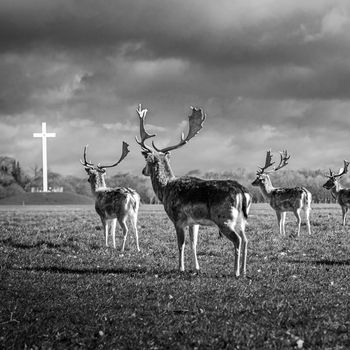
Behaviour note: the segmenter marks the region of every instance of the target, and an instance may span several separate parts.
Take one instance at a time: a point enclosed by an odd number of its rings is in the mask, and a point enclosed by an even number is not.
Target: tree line
[[[23,171],[18,161],[9,157],[0,157],[0,198],[8,197],[19,193],[30,192],[32,188],[42,188],[42,174],[41,169],[35,168],[34,174],[30,176]],[[275,173],[271,175],[271,181],[275,187],[287,187],[304,186],[313,194],[313,203],[329,203],[334,201],[330,192],[321,187],[327,181],[322,170],[304,170],[286,170]],[[117,174],[106,178],[106,182],[109,187],[129,187],[134,189],[140,194],[142,202],[153,204],[158,202],[151,185],[150,179],[141,175],[136,175],[128,173],[117,173]],[[219,172],[212,171],[208,172],[202,172],[199,170],[191,170],[185,175],[199,177],[205,179],[233,179],[246,186],[253,196],[253,202],[265,202],[259,189],[250,185],[257,175],[253,172],[248,172],[244,169],[239,168],[234,170]],[[64,192],[70,192],[88,196],[92,196],[90,186],[86,177],[66,176],[50,171],[48,173],[48,181],[49,187],[53,188],[62,187]],[[350,187],[350,183],[349,178],[345,177],[342,180],[344,187]]]

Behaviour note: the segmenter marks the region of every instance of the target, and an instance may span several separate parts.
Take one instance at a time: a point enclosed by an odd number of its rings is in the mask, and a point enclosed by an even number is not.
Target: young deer
[[[303,208],[306,215],[306,221],[309,235],[311,233],[309,216],[311,208],[312,196],[310,192],[305,187],[283,188],[274,188],[268,174],[277,171],[287,165],[287,162],[291,156],[288,156],[287,151],[280,152],[280,157],[281,157],[279,165],[271,170],[267,171],[265,170],[273,165],[271,151],[267,151],[265,165],[257,171],[257,177],[251,184],[259,187],[264,197],[269,203],[271,207],[275,210],[277,217],[280,233],[281,234],[285,235],[285,222],[286,212],[289,211],[293,212],[297,219],[298,228],[296,236],[300,235],[301,219],[300,213]]]
[[[324,175],[330,179],[322,186],[328,190],[331,190],[332,195],[340,205],[342,210],[342,225],[345,226],[346,220],[346,215],[348,210],[350,206],[350,189],[343,188],[339,182],[342,176],[347,173],[350,162],[344,160],[344,167],[340,169],[338,174],[334,174],[330,169],[330,175]]]
[[[81,161],[89,177],[88,180],[90,184],[92,193],[95,198],[95,209],[101,220],[104,229],[106,246],[108,247],[108,241],[109,225],[112,235],[114,249],[116,246],[115,235],[116,225],[116,220],[118,220],[123,232],[123,242],[121,250],[123,253],[128,232],[127,220],[130,219],[135,233],[137,250],[140,251],[138,239],[137,220],[140,198],[139,194],[134,189],[123,187],[111,188],[107,187],[105,182],[106,168],[115,167],[125,158],[129,151],[127,143],[123,142],[122,150],[122,154],[119,161],[111,165],[96,165],[86,160],[87,144],[84,148],[84,162]]]
[[[196,250],[199,226],[215,223],[218,227],[220,232],[233,242],[235,250],[235,256],[234,269],[236,278],[240,275],[240,264],[241,246],[243,250],[243,260],[242,264],[243,274],[246,274],[247,246],[248,242],[245,233],[245,227],[251,202],[251,197],[247,189],[234,180],[205,180],[189,176],[175,177],[170,166],[169,152],[183,146],[201,130],[205,117],[201,109],[192,108],[192,113],[189,117],[189,131],[186,137],[182,134],[180,142],[176,145],[159,149],[152,143],[153,149],[145,144],[146,139],[156,136],[146,132],[144,125],[147,110],[139,106],[137,110],[140,123],[140,142],[136,137],[136,140],[141,147],[141,152],[146,161],[146,165],[142,172],[146,176],[150,176],[153,188],[158,198],[162,203],[168,216],[175,226],[179,253],[179,270],[184,272],[185,229],[189,226],[189,234],[194,257],[195,269],[199,270]]]

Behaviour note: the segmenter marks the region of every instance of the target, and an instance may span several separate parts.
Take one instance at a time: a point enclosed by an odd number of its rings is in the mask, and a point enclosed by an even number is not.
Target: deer
[[[256,174],[256,178],[251,185],[259,187],[265,200],[269,202],[270,206],[275,210],[277,217],[279,227],[280,235],[285,235],[285,222],[286,212],[293,212],[297,220],[297,224],[298,226],[296,236],[298,237],[300,233],[301,223],[301,215],[300,215],[302,208],[305,212],[308,233],[311,234],[310,221],[310,216],[312,197],[311,193],[304,187],[283,188],[274,188],[270,179],[269,174],[276,172],[286,166],[290,157],[286,150],[280,152],[280,163],[272,169],[266,170],[276,163],[272,161],[271,149],[266,154],[265,165],[258,170]]]
[[[94,165],[91,161],[87,161],[87,144],[84,148],[83,161],[80,160],[81,164],[83,165],[88,176],[88,181],[90,184],[92,193],[95,198],[95,209],[101,220],[105,235],[105,243],[108,248],[108,237],[109,231],[111,231],[114,249],[116,249],[115,231],[117,219],[123,232],[123,241],[121,249],[122,254],[124,252],[128,231],[127,220],[131,221],[135,234],[137,251],[140,251],[138,238],[137,221],[138,213],[140,202],[140,195],[134,190],[127,187],[117,187],[113,188],[107,187],[105,181],[106,169],[115,167],[129,154],[128,144],[123,141],[122,148],[122,154],[119,160],[115,163],[111,165]]]
[[[341,207],[342,211],[342,225],[345,226],[346,222],[346,215],[348,210],[350,206],[350,189],[346,188],[343,188],[339,181],[340,181],[341,177],[347,173],[350,162],[344,160],[344,164],[343,168],[340,168],[338,174],[334,174],[331,169],[329,169],[330,173],[324,176],[329,178],[326,183],[322,187],[328,190],[331,190],[332,196]]]
[[[144,144],[146,140],[155,136],[147,132],[144,125],[147,109],[142,109],[140,104],[136,110],[139,117],[140,129],[140,141],[136,136],[136,141],[141,147],[141,153],[145,159],[146,164],[142,171],[143,175],[150,177],[153,189],[158,198],[163,205],[166,213],[174,225],[177,237],[178,251],[178,268],[180,272],[184,272],[185,231],[188,227],[196,274],[200,269],[197,257],[197,248],[199,225],[216,225],[219,230],[219,234],[227,237],[234,244],[234,275],[239,278],[241,271],[241,266],[240,256],[242,251],[242,273],[246,276],[247,252],[248,241],[245,233],[245,229],[251,202],[251,196],[247,189],[236,181],[232,180],[206,180],[189,176],[175,177],[170,164],[170,152],[187,144],[202,128],[206,116],[202,109],[191,107],[192,113],[189,117],[189,129],[186,138],[182,132],[180,143],[160,149],[152,141],[152,146]]]

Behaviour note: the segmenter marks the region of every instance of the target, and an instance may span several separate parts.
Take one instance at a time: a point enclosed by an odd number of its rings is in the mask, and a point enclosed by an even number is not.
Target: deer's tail
[[[311,206],[312,199],[312,195],[311,192],[304,187],[301,187],[302,191],[304,195],[304,207],[306,207],[310,208]]]
[[[243,190],[242,193],[242,211],[245,218],[246,219],[248,219],[249,210],[252,202],[252,198],[249,192]]]
[[[132,208],[135,213],[137,214],[139,209],[140,201],[140,197],[138,193],[134,190],[130,188],[128,188],[129,194],[128,198],[129,206],[130,204]]]

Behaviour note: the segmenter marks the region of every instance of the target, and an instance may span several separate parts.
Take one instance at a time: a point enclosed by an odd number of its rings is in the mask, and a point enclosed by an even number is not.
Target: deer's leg
[[[193,226],[189,226],[189,233],[191,245],[193,252],[194,257],[195,267],[198,272],[199,268],[200,270],[199,265],[197,258],[197,245],[198,237],[199,225],[191,225]]]
[[[234,247],[235,260],[234,263],[234,272],[236,277],[239,277],[240,273],[240,261],[241,243],[242,239],[238,233],[231,227],[226,225],[220,225],[219,228],[222,233],[233,243]]]
[[[277,220],[279,228],[280,235],[284,234],[283,233],[282,230],[283,232],[282,227],[282,218],[281,213],[280,211],[276,211]]]
[[[311,235],[310,217],[310,214],[311,208],[309,207],[305,209],[306,225],[307,223],[308,234]]]
[[[122,229],[123,235],[123,241],[122,245],[121,252],[124,252],[126,241],[128,233],[128,228],[126,223],[126,219],[125,217],[123,218],[118,219],[118,221]]]
[[[114,220],[111,220],[111,233],[113,242],[113,246],[115,250],[116,248],[116,240],[115,236],[116,226],[116,219],[112,219]]]
[[[179,271],[183,272],[185,270],[184,265],[184,259],[185,241],[185,231],[184,227],[181,227],[177,226],[176,229],[177,239],[179,254]]]
[[[286,212],[282,212],[281,215],[281,225],[282,235],[286,236],[284,235],[286,234],[285,232],[285,224],[286,216]]]
[[[105,236],[105,244],[107,248],[108,246],[108,223],[106,219],[101,216],[101,221]]]
[[[139,244],[138,234],[137,223],[137,213],[135,213],[131,216],[131,220],[135,234],[136,245],[137,247],[137,251],[140,251]]]
[[[241,235],[240,235],[242,239],[242,245],[243,257],[242,266],[243,272],[242,270],[243,275],[246,275],[247,254],[248,239],[245,233],[245,222],[242,222],[241,227]]]
[[[301,217],[300,213],[301,209],[299,208],[300,209],[296,209],[294,212],[294,214],[297,219],[297,223],[298,227],[296,236],[298,237],[300,233],[301,223]]]
[[[342,208],[342,225],[345,226],[346,222],[346,216],[348,209],[348,208],[344,206],[340,207]]]

